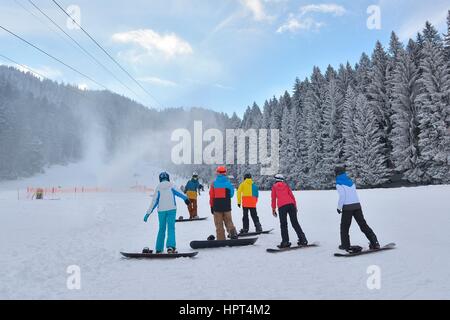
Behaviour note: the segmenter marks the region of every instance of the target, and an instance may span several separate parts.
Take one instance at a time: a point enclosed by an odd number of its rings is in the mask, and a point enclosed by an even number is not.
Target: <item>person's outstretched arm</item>
[[[184,201],[188,200],[188,198],[177,186],[173,185],[172,188],[171,188],[174,195],[184,200]]]

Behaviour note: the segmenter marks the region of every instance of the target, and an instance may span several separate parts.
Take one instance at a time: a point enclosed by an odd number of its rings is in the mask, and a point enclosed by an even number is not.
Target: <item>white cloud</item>
[[[291,15],[287,21],[281,26],[278,28],[277,33],[282,33],[289,32],[294,33],[301,30],[318,30],[326,24],[324,23],[315,21],[314,19],[310,18],[303,19],[301,18],[297,18],[292,15]]]
[[[346,9],[343,7],[339,5],[331,3],[327,4],[312,4],[300,7],[300,13],[302,16],[307,14],[310,13],[318,13],[331,14],[335,16],[342,16],[346,13]]]
[[[215,85],[214,83],[214,87],[219,88],[217,89],[228,90],[234,90],[234,88],[229,86],[223,85],[219,83],[216,83]]]
[[[177,83],[176,83],[172,81],[163,79],[156,77],[141,77],[143,78],[139,78],[138,80],[152,84],[167,87],[172,87],[177,86]]]
[[[261,0],[241,0],[241,2],[244,6],[248,10],[252,13],[254,20],[259,21],[264,21],[271,20],[274,18],[267,14],[264,6]]]
[[[288,20],[282,25],[277,29],[277,33],[282,33],[289,32],[293,33],[297,32],[301,30],[310,31],[316,31],[326,25],[324,22],[318,21],[311,17],[310,15],[314,13],[329,14],[336,16],[343,16],[347,12],[345,8],[336,4],[331,3],[327,4],[311,4],[300,7],[299,14],[290,14]]]
[[[136,44],[147,51],[150,55],[156,51],[165,55],[165,57],[170,58],[180,55],[189,55],[193,53],[193,50],[190,44],[173,33],[162,35],[150,29],[140,29],[127,32],[117,33],[112,36],[113,41],[120,43],[129,43]]]

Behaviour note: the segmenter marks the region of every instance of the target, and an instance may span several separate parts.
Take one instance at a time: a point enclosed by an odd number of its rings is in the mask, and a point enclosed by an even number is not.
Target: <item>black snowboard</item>
[[[275,230],[274,229],[270,229],[270,230],[259,232],[240,233],[238,235],[239,238],[250,237],[259,235],[264,234],[268,234]]]
[[[182,222],[188,222],[203,221],[209,219],[206,217],[203,218],[193,219],[186,218],[188,219],[177,219],[176,221],[177,223]]]
[[[122,255],[127,258],[140,259],[167,259],[186,258],[190,258],[195,257],[198,253],[199,252],[183,253],[171,254],[163,253],[165,254],[145,253],[127,253],[121,252]]]
[[[224,247],[228,247],[247,246],[252,245],[259,239],[257,238],[245,238],[247,239],[225,240],[201,241],[192,241],[190,244],[191,248],[195,249],[216,248]]]
[[[371,250],[364,250],[360,252],[352,253],[335,253],[334,256],[337,257],[352,257],[357,256],[374,253],[382,251],[391,250],[396,248],[396,244],[395,243],[391,243],[379,249]]]
[[[266,251],[270,253],[277,253],[290,251],[309,248],[316,247],[320,246],[319,245],[319,243],[315,243],[317,242],[304,246],[293,246],[288,248],[284,248],[280,249],[281,248],[273,249],[267,249]]]

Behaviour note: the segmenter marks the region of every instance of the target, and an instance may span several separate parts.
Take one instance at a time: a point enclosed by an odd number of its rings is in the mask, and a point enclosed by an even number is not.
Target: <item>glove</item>
[[[147,222],[150,216],[150,213],[147,212],[144,217],[144,222]]]
[[[191,202],[188,198],[187,200],[186,198],[185,203],[187,206],[190,206]]]
[[[238,204],[238,207],[241,208],[241,204]]]
[[[275,218],[278,216],[278,215],[275,209],[273,209],[273,213],[272,213]]]
[[[341,215],[342,214],[342,210],[338,209],[337,210],[338,214]]]
[[[211,209],[211,214],[214,215],[214,210],[212,206]]]

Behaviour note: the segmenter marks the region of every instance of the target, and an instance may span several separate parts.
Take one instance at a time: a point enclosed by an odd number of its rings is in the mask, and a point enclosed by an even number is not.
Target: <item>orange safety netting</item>
[[[125,192],[136,192],[143,193],[154,192],[155,189],[144,186],[134,186],[127,189],[96,187],[85,187],[84,186],[80,187],[27,187],[27,194],[33,194],[40,190],[44,193],[49,194],[49,193],[56,194],[63,194],[84,193],[102,193]]]

